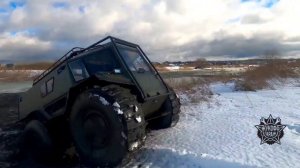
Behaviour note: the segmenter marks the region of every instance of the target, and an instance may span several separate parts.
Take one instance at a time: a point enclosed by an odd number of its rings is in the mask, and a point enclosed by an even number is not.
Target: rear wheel
[[[171,89],[172,92],[171,93],[166,100],[162,106],[159,111],[163,116],[160,117],[151,121],[150,122],[150,128],[155,129],[163,129],[171,127],[176,125],[179,119],[180,107],[180,101],[175,92]]]
[[[145,122],[142,113],[138,111],[138,103],[137,103],[134,95],[130,94],[130,91],[115,85],[110,85],[99,89],[91,89],[86,91],[79,95],[72,108],[70,116],[70,126],[75,146],[81,160],[88,165],[97,166],[115,166],[119,164],[125,156],[132,143],[142,141],[142,139],[145,135]]]
[[[29,157],[39,162],[46,162],[53,161],[54,159],[54,153],[52,141],[48,133],[47,129],[44,125],[44,124],[37,120],[31,120],[26,126],[24,130],[23,136],[22,147],[24,151]]]

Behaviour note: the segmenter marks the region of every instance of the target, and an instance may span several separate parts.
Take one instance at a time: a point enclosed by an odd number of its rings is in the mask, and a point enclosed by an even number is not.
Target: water
[[[32,85],[32,81],[26,81],[22,82],[0,82],[0,93],[13,93],[25,91],[31,87]]]

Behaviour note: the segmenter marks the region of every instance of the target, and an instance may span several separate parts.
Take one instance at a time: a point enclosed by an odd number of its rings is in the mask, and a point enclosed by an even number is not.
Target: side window
[[[47,94],[51,93],[52,91],[53,93],[54,82],[54,78],[52,77],[51,79],[46,82]]]
[[[51,93],[52,91],[53,93],[54,85],[54,79],[53,77],[41,85],[40,92],[41,90],[41,96],[44,97]]]
[[[40,90],[41,92],[41,96],[43,97],[47,95],[47,92],[45,83],[44,82],[41,86]]]
[[[71,62],[69,65],[75,80],[75,81],[79,81],[81,80],[89,77],[89,75],[84,65],[81,60],[78,60]]]

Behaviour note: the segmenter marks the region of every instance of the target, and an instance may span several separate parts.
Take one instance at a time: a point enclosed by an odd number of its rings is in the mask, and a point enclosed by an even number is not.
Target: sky
[[[268,53],[273,52],[283,57],[294,58],[300,58],[300,9],[300,0],[87,0],[0,0],[0,60],[9,60],[19,62],[29,62],[55,60],[60,57],[70,49],[76,46],[85,47],[109,35],[130,41],[139,44],[151,60],[160,62],[167,61],[183,61],[201,58],[212,60],[262,58]]]

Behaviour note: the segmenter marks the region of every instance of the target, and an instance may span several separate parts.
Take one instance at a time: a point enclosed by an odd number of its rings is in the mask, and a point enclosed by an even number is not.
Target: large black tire
[[[101,88],[90,89],[85,91],[78,96],[72,108],[70,116],[70,127],[75,146],[81,161],[88,165],[97,166],[109,167],[118,165],[126,155],[128,150],[132,146],[131,144],[136,142],[140,143],[145,135],[145,123],[143,113],[138,111],[138,104],[135,96],[131,94],[129,90],[115,85],[110,85],[99,89]]]
[[[52,141],[48,133],[47,129],[44,125],[44,124],[37,120],[32,120],[25,127],[22,139],[22,148],[27,155],[28,156],[32,159],[33,159],[39,162],[46,163],[53,161],[55,156],[54,153]]]
[[[156,119],[150,121],[149,125],[151,129],[163,129],[175,126],[177,123],[179,119],[180,107],[180,101],[173,89],[169,89],[171,90],[171,93],[163,104],[159,111],[160,114],[164,114],[162,116]]]

